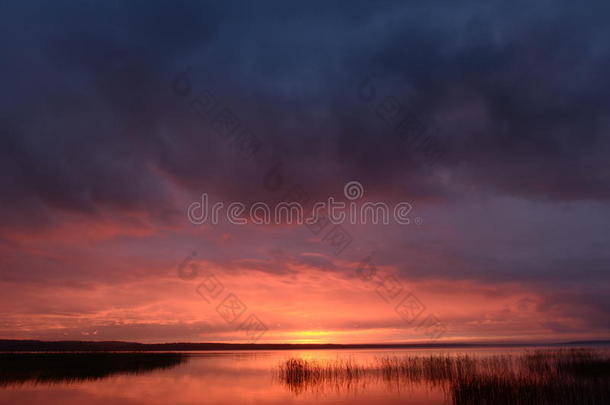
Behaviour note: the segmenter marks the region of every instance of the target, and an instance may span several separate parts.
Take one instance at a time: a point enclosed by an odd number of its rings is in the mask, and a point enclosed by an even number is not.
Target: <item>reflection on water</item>
[[[498,376],[516,375],[519,369],[548,376],[538,380],[553,383],[551,387],[568,386],[572,390],[585,388],[547,377],[557,370],[564,376],[571,375],[572,382],[585,381],[601,395],[608,394],[608,363],[595,358],[585,358],[585,351],[568,362],[549,363],[549,359],[532,354],[525,358],[521,349],[486,349],[433,349],[323,350],[283,351],[201,352],[184,354],[164,353],[0,354],[0,404],[83,404],[92,405],[113,403],[121,405],[148,404],[225,404],[246,403],[269,404],[417,404],[424,405],[474,403],[485,403],[485,392],[495,395],[507,380]],[[510,403],[538,403],[532,393],[543,392],[528,385],[513,385],[504,387],[522,398]],[[508,403],[498,396],[491,403]],[[590,396],[588,403],[604,403]]]
[[[606,404],[610,399],[610,358],[603,352],[584,349],[539,350],[518,355],[495,355],[487,357],[476,357],[468,355],[396,356],[384,356],[376,358],[374,362],[366,364],[359,363],[350,358],[323,362],[292,357],[279,365],[277,379],[296,395],[309,391],[320,394],[326,391],[359,392],[366,388],[366,382],[383,382],[387,391],[410,390],[415,388],[440,389],[454,404],[493,403],[520,404]]]
[[[0,386],[4,386],[27,383],[71,383],[80,381],[101,379],[119,373],[138,374],[160,369],[164,369],[176,366],[187,359],[187,355],[179,353],[0,353]]]

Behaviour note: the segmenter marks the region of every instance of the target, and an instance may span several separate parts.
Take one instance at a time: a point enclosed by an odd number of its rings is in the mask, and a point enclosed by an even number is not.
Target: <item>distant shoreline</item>
[[[235,343],[144,343],[113,341],[49,341],[27,340],[6,340],[0,339],[0,352],[65,352],[132,351],[219,351],[274,350],[323,350],[356,349],[395,349],[462,348],[509,347],[572,346],[610,345],[610,340],[578,341],[547,343],[417,343],[387,344],[299,344],[279,343],[257,344]]]

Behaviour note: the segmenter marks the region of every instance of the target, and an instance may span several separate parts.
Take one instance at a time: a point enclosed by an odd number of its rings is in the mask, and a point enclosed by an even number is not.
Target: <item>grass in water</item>
[[[610,404],[610,358],[603,352],[585,349],[561,349],[557,350],[539,350],[517,355],[500,355],[484,357],[439,355],[425,356],[386,356],[377,358],[372,364],[361,365],[351,360],[338,360],[322,362],[291,358],[280,364],[276,374],[279,380],[295,393],[327,387],[343,390],[359,387],[371,380],[381,380],[393,387],[399,388],[409,385],[422,385],[426,387],[440,387],[455,405],[470,404]]]

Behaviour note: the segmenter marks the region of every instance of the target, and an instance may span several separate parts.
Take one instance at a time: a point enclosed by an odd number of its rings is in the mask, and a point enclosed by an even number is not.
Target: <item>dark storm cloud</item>
[[[4,55],[1,136],[3,221],[27,222],[55,208],[95,215],[104,210],[147,211],[158,216],[173,210],[169,189],[175,184],[193,191],[216,190],[222,196],[265,199],[262,178],[273,162],[281,157],[285,173],[314,190],[339,190],[346,180],[359,179],[373,192],[391,193],[397,185],[409,184],[412,196],[449,198],[438,173],[450,173],[455,187],[532,198],[607,200],[609,193],[608,138],[610,95],[607,11],[602,1],[581,6],[567,2],[497,5],[477,1],[444,7],[402,2],[305,3],[135,2],[107,4],[100,2],[32,2],[2,7]],[[194,96],[203,89],[214,93],[264,144],[258,159],[246,160],[215,134],[172,89],[172,78],[190,65]],[[394,96],[423,124],[435,128],[434,136],[445,152],[431,167],[421,150],[408,145],[377,113],[388,96]],[[373,73],[374,99],[367,101],[358,97],[359,86]]]
[[[213,9],[196,2],[176,4],[164,3],[150,8],[143,2],[133,2],[122,6],[65,2],[49,3],[44,2],[7,6],[2,16],[8,30],[4,40],[9,51],[4,68],[7,93],[3,96],[0,150],[2,158],[3,216],[7,222],[20,221],[12,214],[18,211],[21,222],[44,222],[46,208],[59,209],[96,215],[105,208],[130,211],[149,211],[162,216],[171,208],[163,181],[153,172],[159,141],[156,135],[162,125],[160,119],[166,109],[159,91],[165,79],[167,66],[173,58],[212,37],[219,17]]]

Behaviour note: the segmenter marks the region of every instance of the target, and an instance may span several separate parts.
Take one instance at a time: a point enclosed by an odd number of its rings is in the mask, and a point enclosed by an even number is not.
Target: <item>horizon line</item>
[[[75,351],[79,349],[105,351],[130,350],[157,350],[162,347],[168,350],[200,350],[247,349],[253,350],[260,349],[270,350],[293,349],[333,349],[368,348],[372,349],[379,348],[437,348],[460,347],[506,347],[580,345],[610,345],[610,339],[585,340],[537,342],[454,342],[438,343],[432,342],[404,343],[239,343],[217,342],[179,342],[147,343],[111,340],[107,341],[59,340],[11,339],[0,339],[0,352],[31,351]],[[114,345],[122,347],[100,347],[104,345]]]

